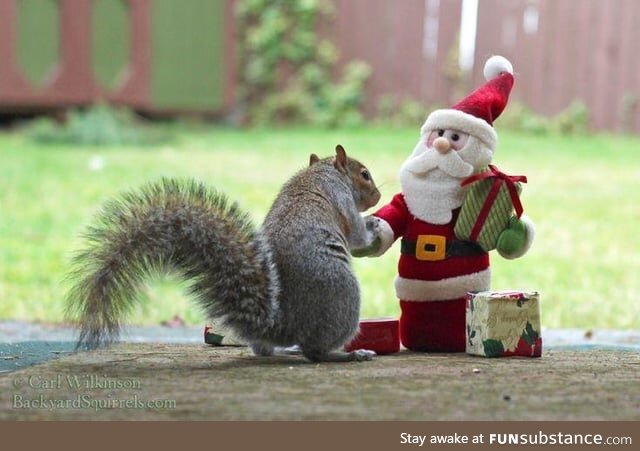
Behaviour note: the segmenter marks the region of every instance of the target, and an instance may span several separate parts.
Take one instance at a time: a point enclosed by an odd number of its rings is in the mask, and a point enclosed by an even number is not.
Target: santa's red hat
[[[493,122],[503,111],[507,103],[514,81],[512,64],[505,58],[501,56],[493,56],[486,61],[484,68],[484,75],[486,83],[461,100],[450,108],[433,111],[428,117],[421,130],[423,134],[438,129],[452,129],[464,132],[476,137],[484,142],[490,149],[495,150],[497,135],[492,126]]]

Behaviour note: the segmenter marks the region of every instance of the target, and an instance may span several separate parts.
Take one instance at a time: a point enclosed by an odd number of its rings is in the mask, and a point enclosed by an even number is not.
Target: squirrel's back
[[[364,166],[356,160],[339,156],[343,150],[340,146],[337,157],[320,160],[312,156],[311,165],[297,174],[283,185],[262,226],[262,231],[273,252],[274,262],[278,270],[281,292],[279,303],[287,338],[298,344],[313,341],[313,335],[333,336],[337,347],[350,340],[357,331],[360,308],[360,294],[359,285],[351,266],[350,248],[353,240],[364,240],[365,229],[359,212],[367,209],[379,200],[380,194]],[[318,328],[332,329],[320,332]],[[362,179],[363,171],[368,180]]]

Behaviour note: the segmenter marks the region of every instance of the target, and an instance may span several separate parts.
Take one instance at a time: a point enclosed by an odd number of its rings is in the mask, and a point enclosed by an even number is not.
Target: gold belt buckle
[[[446,255],[446,239],[444,236],[434,235],[418,235],[416,243],[416,249],[415,256],[417,260],[426,261],[435,261],[444,260]]]

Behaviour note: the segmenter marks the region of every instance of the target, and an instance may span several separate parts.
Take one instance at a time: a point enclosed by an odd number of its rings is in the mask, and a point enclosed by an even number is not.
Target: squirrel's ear
[[[319,162],[320,159],[319,158],[316,154],[312,153],[309,158],[309,166],[311,166],[316,163]]]
[[[336,156],[334,161],[334,165],[339,171],[343,172],[347,172],[347,157],[345,149],[341,145],[337,145],[335,151],[336,149]]]

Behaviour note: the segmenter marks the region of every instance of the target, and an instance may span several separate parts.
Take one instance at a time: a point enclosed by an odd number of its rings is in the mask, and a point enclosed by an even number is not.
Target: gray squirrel
[[[163,179],[107,203],[94,226],[87,231],[88,246],[76,255],[70,277],[73,283],[67,297],[67,313],[80,327],[78,346],[92,349],[118,340],[121,320],[135,304],[137,288],[149,275],[174,270],[190,283],[190,293],[209,318],[218,318],[250,346],[256,355],[272,355],[276,347],[298,346],[302,354],[312,362],[370,360],[375,353],[364,349],[346,353],[339,350],[354,338],[358,330],[360,306],[359,285],[350,264],[350,250],[368,246],[376,234],[374,222],[366,223],[360,214],[378,203],[380,194],[367,168],[348,156],[340,144],[334,157],[320,159],[312,153],[309,166],[292,177],[281,189],[260,229],[256,230],[246,214],[221,194],[198,182]]]

